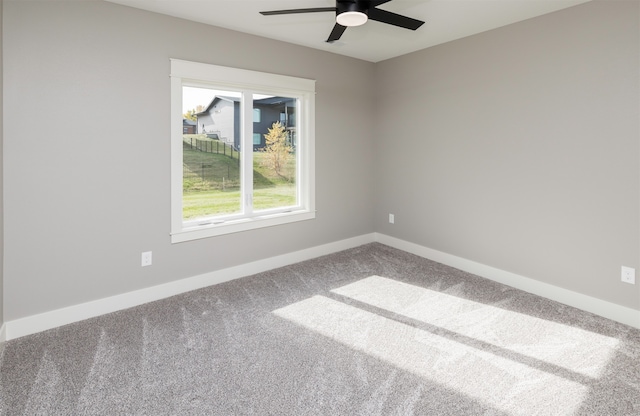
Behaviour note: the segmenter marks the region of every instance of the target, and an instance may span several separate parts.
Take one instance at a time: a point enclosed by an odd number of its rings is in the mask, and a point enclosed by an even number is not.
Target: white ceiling
[[[274,39],[374,62],[380,61],[555,11],[586,2],[591,0],[395,0],[380,6],[380,8],[427,22],[415,32],[370,20],[363,26],[349,28],[338,42],[331,44],[325,42],[335,22],[335,14],[330,12],[272,16],[261,16],[258,11],[316,7],[335,7],[335,0],[106,0],[111,2]]]

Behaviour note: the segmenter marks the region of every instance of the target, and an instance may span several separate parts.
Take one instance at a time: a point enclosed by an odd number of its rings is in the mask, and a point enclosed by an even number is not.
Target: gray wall
[[[640,269],[640,167],[638,83],[638,2],[594,2],[384,62],[374,64],[102,2],[9,2],[4,3],[4,153],[4,250],[5,320],[10,320],[376,231],[639,310],[639,287],[620,283],[621,264]],[[317,79],[317,220],[173,245],[169,244],[169,57]],[[154,251],[154,266],[140,268],[140,252]],[[396,225],[386,224],[389,211],[396,215]]]
[[[5,151],[5,318],[10,320],[126,292],[372,232],[373,228],[372,137],[371,117],[374,64],[103,2],[55,1],[9,2],[4,3]],[[169,57],[317,79],[316,158],[317,216],[316,220],[173,245],[170,241]],[[152,249],[154,265],[140,268],[140,252]]]
[[[635,1],[595,1],[380,63],[376,67],[377,118],[375,163],[376,231],[631,308],[640,309],[640,283],[633,286],[620,282],[620,265],[631,266],[640,272],[640,178],[639,3]],[[388,224],[388,213],[395,213],[395,225]]]

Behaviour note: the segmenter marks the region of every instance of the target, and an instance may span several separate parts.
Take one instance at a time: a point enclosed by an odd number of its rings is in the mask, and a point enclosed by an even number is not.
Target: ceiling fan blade
[[[334,7],[324,7],[322,8],[314,8],[296,9],[282,10],[268,11],[258,12],[261,14],[267,16],[274,15],[297,14],[305,13],[328,12],[336,12],[338,8]]]
[[[339,40],[342,35],[346,29],[347,27],[341,25],[337,23],[336,23],[326,42],[330,43]]]
[[[383,4],[390,2],[392,0],[372,0],[370,3],[370,8],[376,7]]]
[[[369,19],[396,26],[412,30],[418,29],[425,22],[418,20],[387,11],[375,8],[371,8],[368,12]]]

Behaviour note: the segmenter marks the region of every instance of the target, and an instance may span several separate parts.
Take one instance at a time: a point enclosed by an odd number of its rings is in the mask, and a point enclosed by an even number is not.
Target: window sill
[[[239,219],[216,224],[198,225],[186,228],[171,234],[171,243],[178,243],[205,238],[246,231],[307,220],[315,219],[315,211],[305,211],[298,211],[274,214],[256,217]]]

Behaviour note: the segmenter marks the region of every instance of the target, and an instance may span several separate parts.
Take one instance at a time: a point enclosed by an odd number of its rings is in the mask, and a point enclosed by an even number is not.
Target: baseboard
[[[59,309],[6,322],[0,328],[0,342],[17,338],[109,313],[114,312],[202,288],[333,253],[376,241],[381,243],[488,279],[581,309],[612,320],[640,329],[640,311],[618,305],[509,272],[382,234],[372,233],[273,257],[221,270],[211,272],[152,287]]]
[[[292,264],[373,242],[376,238],[374,233],[364,235],[293,252],[221,270],[211,272],[160,285],[63,308],[6,322],[3,327],[6,331],[6,339],[10,340],[101,315],[114,312],[183,293]]]
[[[469,260],[379,233],[375,233],[375,241],[476,275],[534,294],[598,315],[636,328],[640,329],[640,311],[575,292],[519,275]]]

